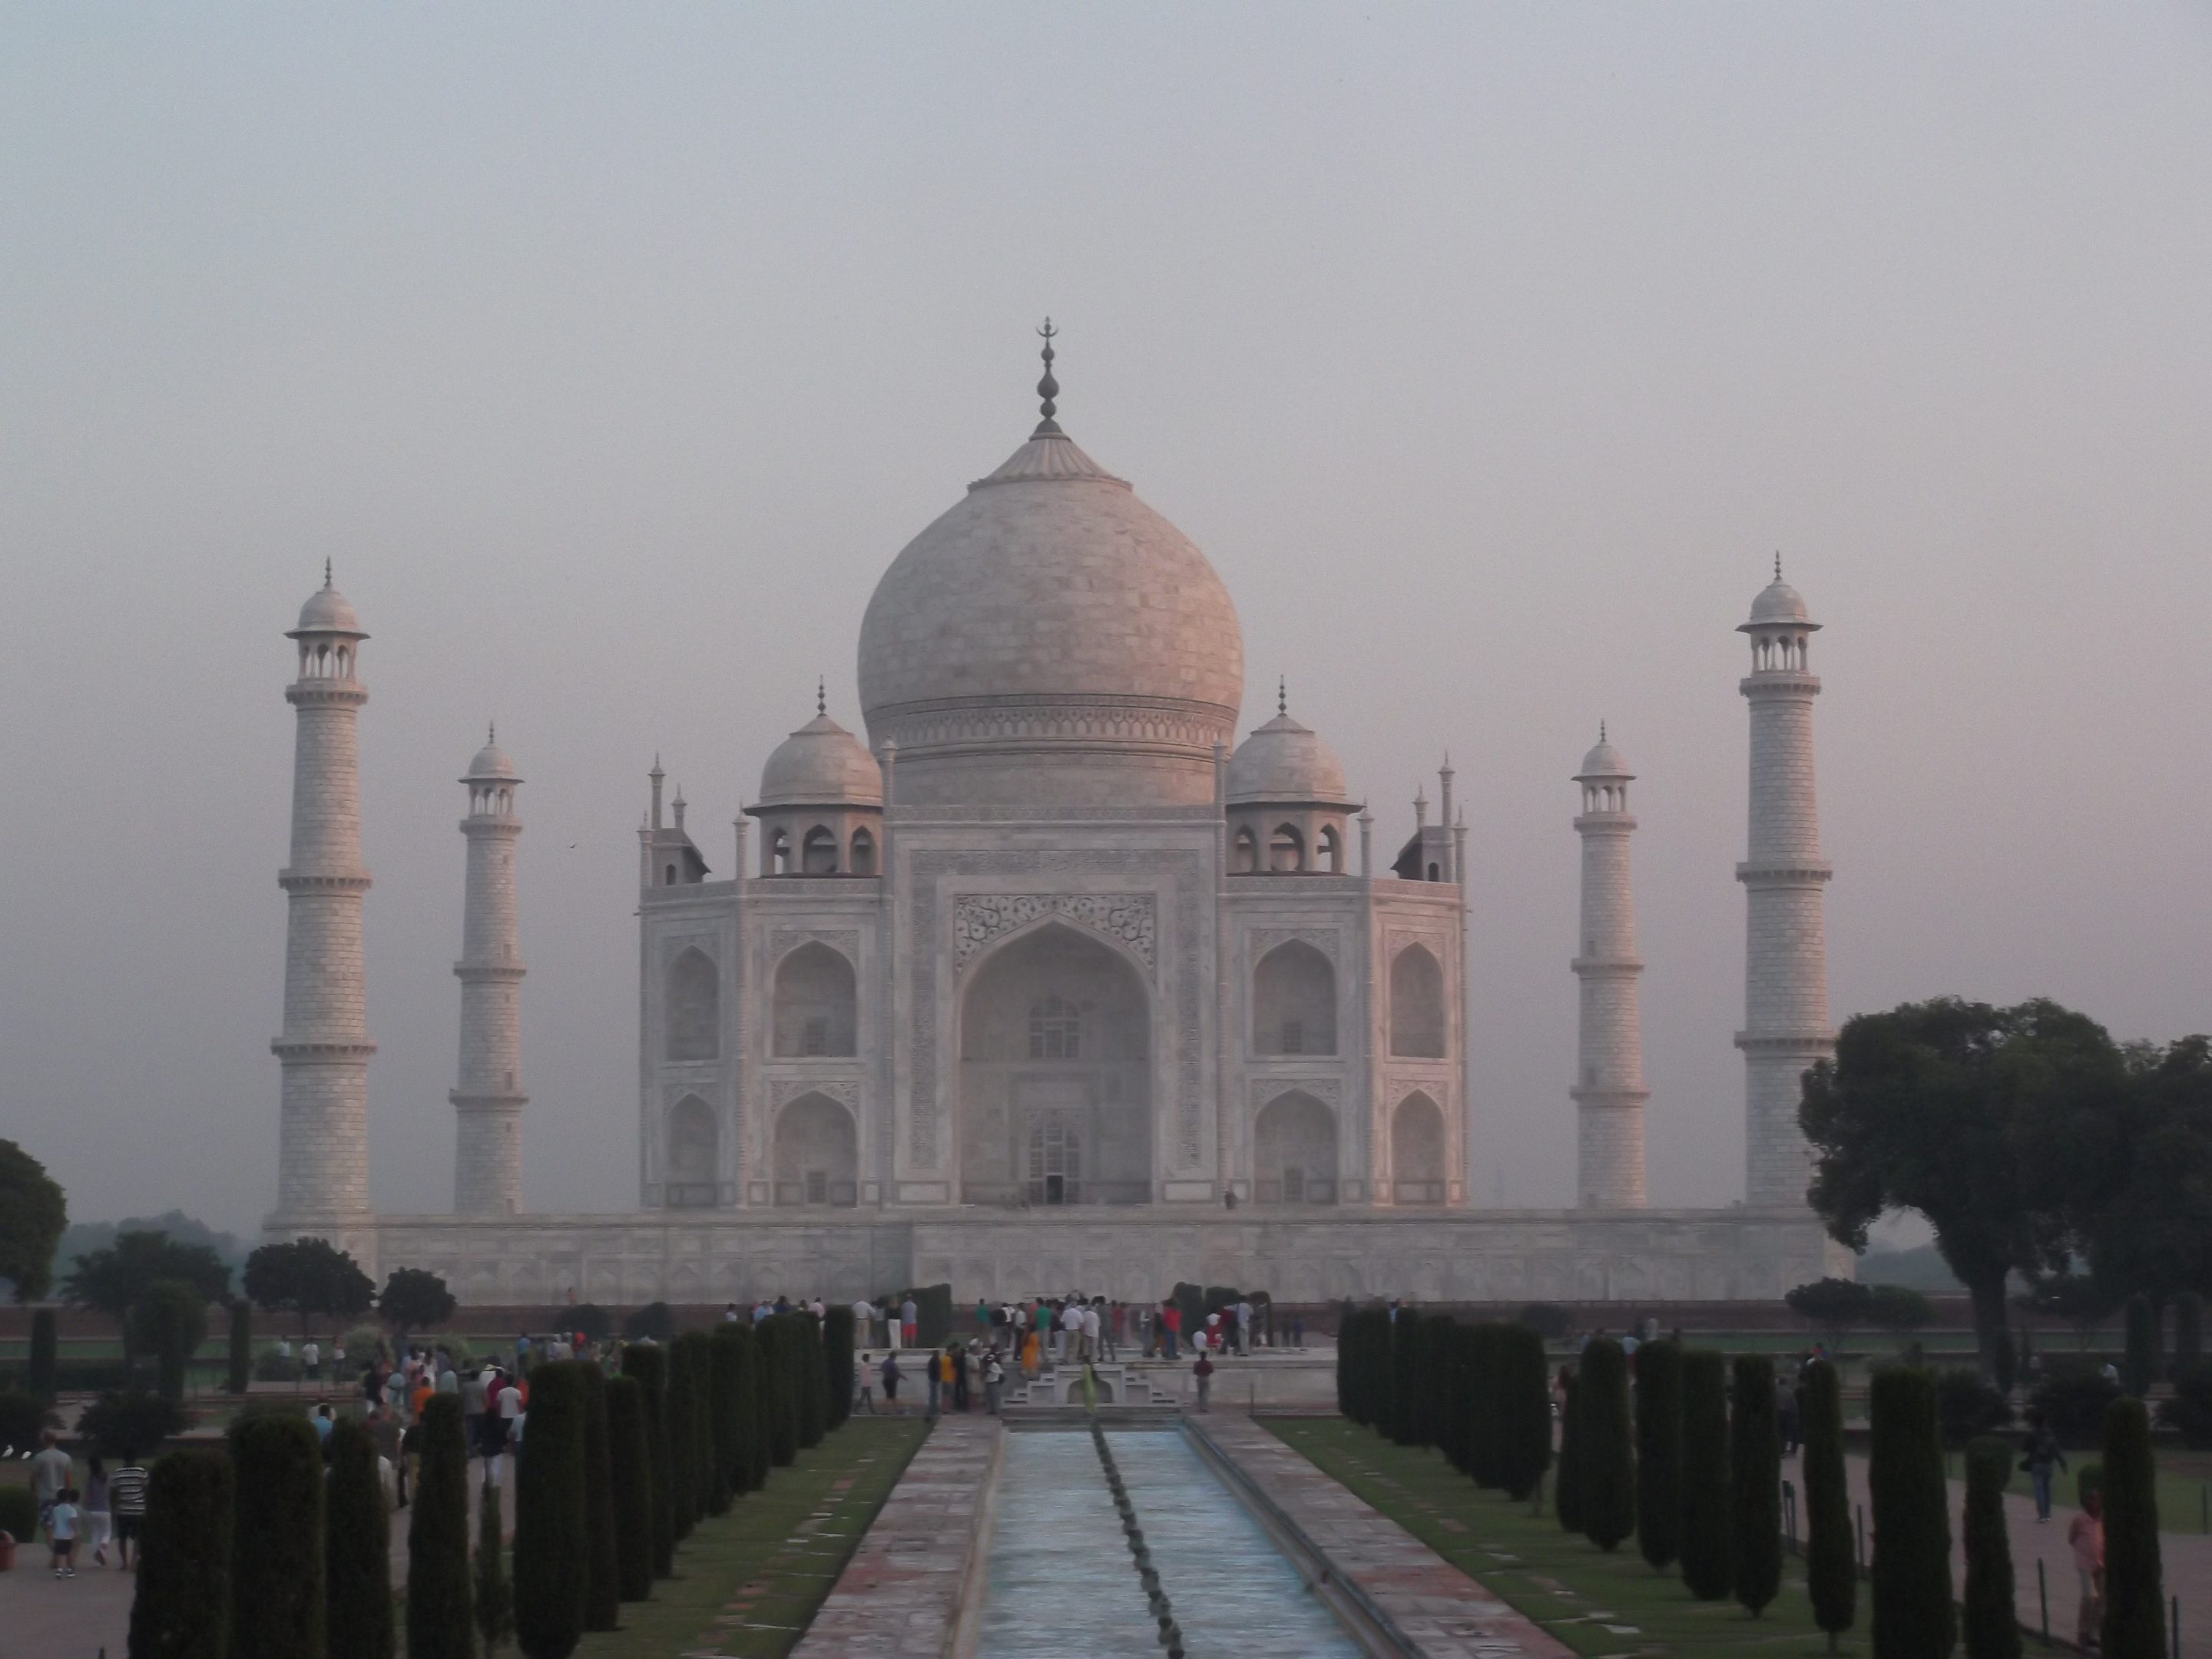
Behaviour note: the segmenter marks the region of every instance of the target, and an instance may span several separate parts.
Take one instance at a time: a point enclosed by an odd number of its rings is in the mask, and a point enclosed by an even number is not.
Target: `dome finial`
[[[1279,697],[1278,702],[1279,715],[1287,714],[1286,678],[1279,676]]]
[[[488,721],[488,730],[487,743],[488,746],[495,744],[495,720]]]
[[[817,717],[826,715],[826,678],[817,676]]]
[[[1774,580],[1778,581],[1782,580],[1782,559],[1778,549],[1774,555]]]
[[[331,589],[333,586],[332,560],[326,556],[325,563],[325,590]]]
[[[1056,412],[1055,399],[1060,389],[1051,368],[1056,356],[1051,342],[1059,335],[1048,315],[1037,333],[1045,341],[1041,354],[1045,371],[1036,387],[1042,400],[1041,412],[1042,418],[1032,436],[1057,435],[1061,431],[1054,418]]]
[[[1600,744],[1607,742],[1607,727],[1606,721],[1601,718],[1600,728]]]

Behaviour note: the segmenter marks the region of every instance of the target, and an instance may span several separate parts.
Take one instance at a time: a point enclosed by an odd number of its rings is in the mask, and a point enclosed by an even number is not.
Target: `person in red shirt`
[[[1171,1300],[1162,1304],[1161,1323],[1166,1357],[1170,1362],[1178,1358],[1177,1344],[1182,1322],[1179,1307]]]

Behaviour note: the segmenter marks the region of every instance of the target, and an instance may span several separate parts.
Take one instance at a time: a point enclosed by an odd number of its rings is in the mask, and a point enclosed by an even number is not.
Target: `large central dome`
[[[1036,434],[905,547],[878,584],[865,616],[859,651],[859,686],[872,745],[896,740],[895,800],[911,805],[1200,805],[1212,800],[1212,745],[1232,741],[1243,680],[1241,634],[1230,594],[1198,548],[1060,431],[1048,408]]]

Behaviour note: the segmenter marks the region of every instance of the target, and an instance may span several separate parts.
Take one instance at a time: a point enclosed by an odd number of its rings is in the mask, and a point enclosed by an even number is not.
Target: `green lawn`
[[[576,1651],[580,1659],[665,1659],[679,1653],[715,1653],[750,1659],[780,1659],[792,1648],[828,1593],[927,1430],[921,1418],[854,1419],[772,1476],[765,1489],[740,1499],[725,1516],[702,1522],[677,1553],[675,1578],[657,1583],[650,1602],[623,1604],[621,1632],[586,1636]]]
[[[1610,1555],[1562,1529],[1549,1514],[1532,1517],[1528,1506],[1476,1488],[1433,1450],[1401,1448],[1340,1418],[1262,1418],[1266,1428],[1580,1655],[1716,1655],[1753,1651],[1791,1659],[1826,1654],[1826,1638],[1812,1625],[1799,1559],[1785,1557],[1784,1589],[1761,1618],[1753,1620],[1735,1602],[1706,1603],[1692,1599],[1674,1575],[1654,1572],[1629,1540]],[[1844,1636],[1838,1651],[1847,1656],[1867,1654],[1865,1586],[1861,1587],[1859,1630]]]

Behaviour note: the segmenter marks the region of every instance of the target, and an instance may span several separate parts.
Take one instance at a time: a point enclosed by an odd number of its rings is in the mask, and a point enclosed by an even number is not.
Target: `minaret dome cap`
[[[1587,752],[1574,781],[1582,782],[1628,781],[1635,777],[1620,750],[1601,737],[1600,742]]]
[[[487,744],[473,757],[461,781],[465,783],[483,782],[518,783],[521,781],[509,756],[496,742],[495,734],[488,737]]]
[[[301,609],[296,628],[287,634],[289,638],[313,635],[346,635],[358,640],[368,637],[360,626],[355,611],[344,596],[334,588],[327,562],[325,585],[311,596]]]
[[[1738,631],[1750,631],[1758,628],[1784,626],[1816,631],[1820,625],[1812,621],[1806,603],[1797,591],[1778,575],[1755,599],[1748,623],[1740,626]]]

